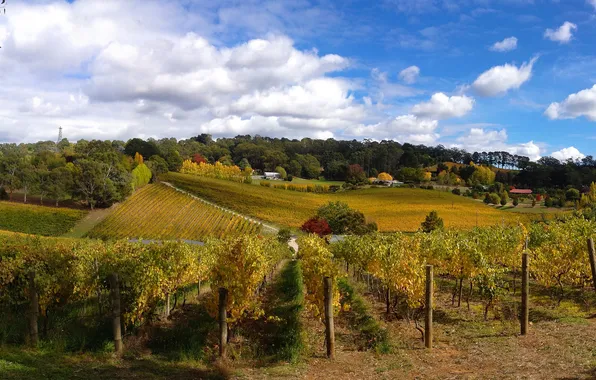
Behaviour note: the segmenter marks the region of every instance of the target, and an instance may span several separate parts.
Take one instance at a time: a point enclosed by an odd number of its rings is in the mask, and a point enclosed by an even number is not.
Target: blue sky
[[[0,94],[0,140],[13,142],[53,139],[60,124],[69,138],[187,137],[203,132],[223,137],[247,133],[289,138],[312,137],[395,139],[399,141],[461,147],[470,150],[505,150],[534,158],[551,154],[560,159],[596,154],[596,0],[412,0],[348,1],[312,0],[259,1],[255,0],[191,1],[25,1],[12,0],[0,20],[0,59],[5,79]]]

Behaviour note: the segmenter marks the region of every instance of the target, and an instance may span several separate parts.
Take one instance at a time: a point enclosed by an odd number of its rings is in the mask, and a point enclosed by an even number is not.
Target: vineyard
[[[46,236],[59,236],[66,233],[81,219],[85,216],[86,212],[78,210],[31,205],[6,202],[0,202],[0,229],[9,231],[36,234]]]
[[[146,185],[135,193],[97,226],[87,234],[91,238],[114,239],[121,238],[172,239],[182,239],[199,241],[209,236],[222,237],[231,234],[243,233],[247,234],[260,232],[261,225],[238,216],[224,211],[162,184]]]
[[[498,224],[514,225],[518,223],[539,219],[538,215],[508,213],[487,206],[478,201],[444,192],[416,189],[394,188],[365,189],[332,194],[321,194],[281,190],[268,187],[253,186],[210,178],[174,173],[163,174],[163,180],[203,198],[237,211],[275,224],[298,227],[315,213],[317,208],[330,201],[344,201],[351,207],[360,211],[369,219],[377,223],[381,232],[393,232],[397,231],[408,232],[416,231],[427,214],[433,210],[438,211],[448,228],[461,229],[470,229],[477,226],[488,226]]]

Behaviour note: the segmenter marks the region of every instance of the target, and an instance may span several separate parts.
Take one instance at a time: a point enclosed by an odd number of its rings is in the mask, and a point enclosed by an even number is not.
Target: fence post
[[[30,306],[29,315],[29,322],[30,344],[35,348],[38,344],[39,337],[38,334],[38,327],[39,301],[35,283],[35,270],[28,273],[29,291]]]
[[[325,315],[326,339],[327,357],[331,359],[335,359],[335,337],[334,332],[333,309],[333,285],[332,278],[328,277],[324,277],[324,295]]]
[[[119,354],[123,352],[123,347],[121,331],[120,308],[120,293],[118,275],[115,273],[111,273],[108,278],[110,286],[110,295],[112,307],[112,327],[114,339],[114,345],[116,353]]]
[[[433,339],[433,295],[434,291],[433,286],[433,265],[426,265],[426,276],[425,311],[425,332],[424,336],[425,342],[425,347],[428,349],[432,349]]]
[[[524,252],[522,258],[522,294],[521,317],[521,335],[526,335],[528,330],[529,320],[529,272],[528,268],[529,262],[529,257],[528,253]]]
[[[226,357],[226,348],[228,335],[227,316],[227,308],[228,290],[225,288],[219,288],[219,328],[220,344],[219,351],[220,357]]]
[[[596,257],[595,259],[596,254],[594,245],[594,241],[592,238],[588,239],[588,249],[590,264],[591,266],[592,278],[595,292],[596,290]]]

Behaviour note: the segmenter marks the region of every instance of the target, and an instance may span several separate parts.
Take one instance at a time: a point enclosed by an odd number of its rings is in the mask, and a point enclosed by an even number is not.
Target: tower
[[[58,139],[56,143],[56,144],[60,143],[60,142],[63,138],[62,132],[62,128],[60,125],[59,130]]]

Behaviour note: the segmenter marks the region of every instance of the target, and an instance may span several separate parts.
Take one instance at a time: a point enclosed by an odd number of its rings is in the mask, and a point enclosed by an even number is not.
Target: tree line
[[[186,159],[231,165],[263,171],[283,170],[290,176],[312,179],[322,176],[329,180],[348,181],[355,175],[365,178],[375,177],[384,172],[400,179],[418,179],[424,175],[424,169],[436,166],[438,175],[442,172],[453,173],[466,181],[478,170],[470,167],[470,162],[493,167],[497,182],[512,186],[539,189],[575,187],[581,189],[596,181],[596,162],[591,155],[581,160],[560,161],[551,157],[544,157],[534,163],[526,157],[503,152],[470,152],[457,148],[447,148],[441,145],[433,146],[403,144],[390,140],[377,141],[369,140],[302,139],[272,138],[259,136],[241,135],[231,138],[214,139],[207,133],[187,139],[164,138],[159,140],[134,138],[127,141],[80,140],[74,144],[65,139],[57,143],[46,141],[24,144],[0,144],[0,186],[10,199],[15,190],[27,195],[34,194],[41,200],[48,198],[58,202],[69,199],[82,200],[92,207],[106,207],[129,196],[135,182],[133,170],[139,165],[134,159],[137,152],[144,158],[144,162],[154,178],[167,171],[178,171]],[[444,162],[458,163],[458,167],[445,167]],[[147,170],[137,170],[147,177]],[[452,182],[448,176],[441,181]]]

